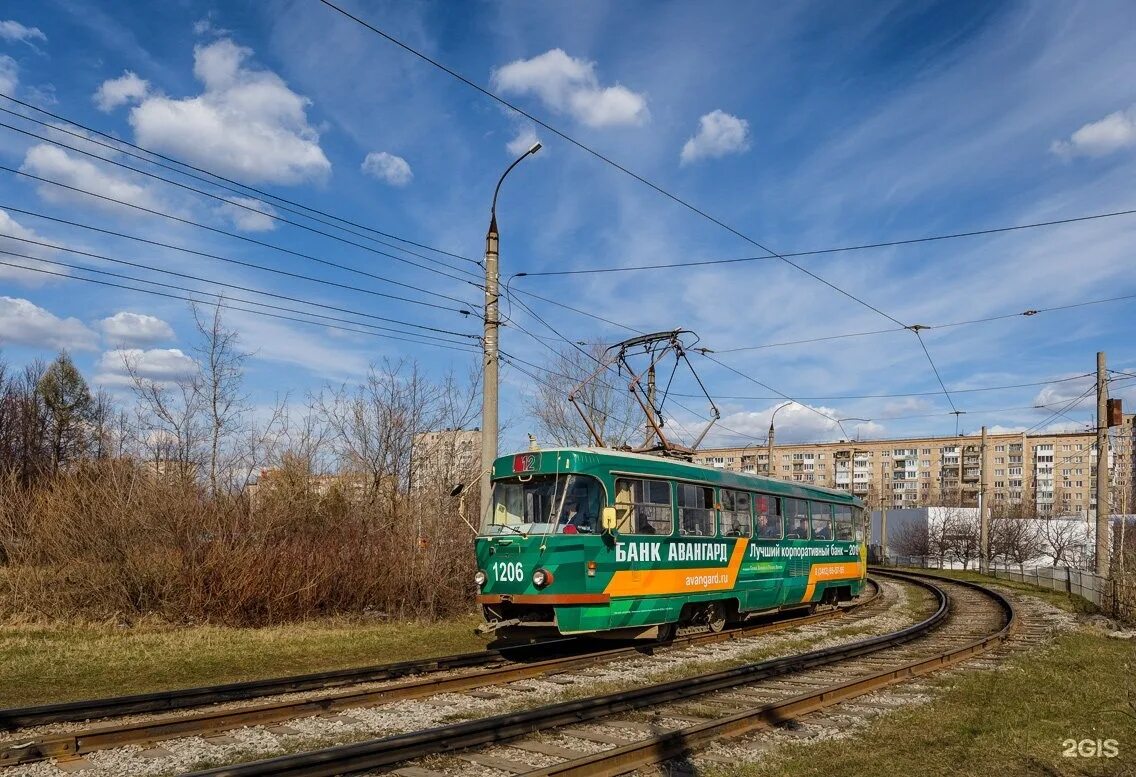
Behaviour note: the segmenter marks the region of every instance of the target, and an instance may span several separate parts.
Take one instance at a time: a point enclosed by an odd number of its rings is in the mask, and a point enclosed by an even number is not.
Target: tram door
[[[754,531],[749,554],[743,568],[750,581],[749,609],[764,609],[777,606],[781,603],[784,568],[784,562],[781,555],[785,535],[782,498],[759,494],[753,496]]]

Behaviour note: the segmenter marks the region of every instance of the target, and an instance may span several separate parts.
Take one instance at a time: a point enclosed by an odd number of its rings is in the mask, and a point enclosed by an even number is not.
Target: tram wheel
[[[656,639],[657,643],[667,643],[672,641],[676,634],[677,628],[677,624],[671,623],[658,625],[658,635]]]
[[[725,608],[721,602],[713,602],[708,607],[706,613],[707,623],[712,633],[720,633],[726,626],[727,620]]]

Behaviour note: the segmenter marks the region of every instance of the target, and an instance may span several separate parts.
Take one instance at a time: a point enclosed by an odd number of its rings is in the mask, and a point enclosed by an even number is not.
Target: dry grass
[[[255,629],[208,625],[185,628],[157,625],[142,625],[130,628],[111,626],[13,626],[0,629],[0,706],[17,706],[251,679],[402,660],[484,649],[484,641],[472,633],[478,619],[471,614],[459,618],[430,622],[378,623],[343,618]]]
[[[242,496],[207,498],[194,483],[157,477],[139,465],[120,461],[95,463],[31,488],[0,478],[0,547],[9,561],[0,578],[0,617],[10,621],[132,622],[154,616],[180,624],[216,623],[257,626],[370,611],[401,618],[444,617],[469,611],[472,599],[473,555],[469,532],[446,499],[378,493],[365,499],[339,488],[321,493],[312,488],[306,472],[285,473],[261,493],[254,507]]]

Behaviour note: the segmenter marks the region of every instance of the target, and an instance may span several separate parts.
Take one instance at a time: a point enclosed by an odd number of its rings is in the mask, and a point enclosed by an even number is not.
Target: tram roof
[[[600,447],[566,446],[567,447],[542,448],[539,453],[559,453],[570,452],[616,459],[624,459],[649,465],[647,474],[660,475],[660,465],[674,468],[674,475],[686,474],[690,477],[725,485],[735,485],[741,488],[755,488],[754,481],[759,481],[767,486],[771,492],[792,495],[797,492],[820,494],[844,501],[859,502],[858,498],[848,491],[794,481],[786,481],[754,474],[742,473],[677,459]],[[507,459],[526,451],[519,451],[499,458]]]

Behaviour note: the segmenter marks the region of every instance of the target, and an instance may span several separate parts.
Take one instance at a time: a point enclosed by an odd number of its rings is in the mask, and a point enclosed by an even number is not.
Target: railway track
[[[424,660],[233,684],[0,711],[0,721],[10,728],[179,709],[188,713],[104,723],[65,732],[22,736],[0,744],[0,768],[52,758],[65,760],[96,751],[133,744],[147,744],[178,737],[216,734],[245,726],[270,724],[406,699],[416,699],[449,692],[467,691],[521,680],[551,676],[654,651],[664,651],[752,637],[834,619],[877,601],[881,588],[872,581],[873,592],[852,606],[717,632],[677,637],[666,645],[636,645],[528,662],[510,661],[507,653],[499,650],[477,652]],[[267,696],[331,689],[330,693],[234,707],[222,703],[262,699]],[[376,687],[368,685],[388,680],[398,681]]]
[[[792,719],[899,681],[940,669],[982,652],[1006,640],[1018,623],[1012,605],[1003,595],[974,584],[887,573],[891,577],[922,587],[934,596],[935,611],[919,623],[888,634],[693,677],[400,735],[193,773],[195,777],[315,777],[373,770],[392,771],[407,777],[438,777],[439,758],[461,758],[463,775],[482,768],[527,775],[617,775],[687,754],[725,736],[735,736]]]

